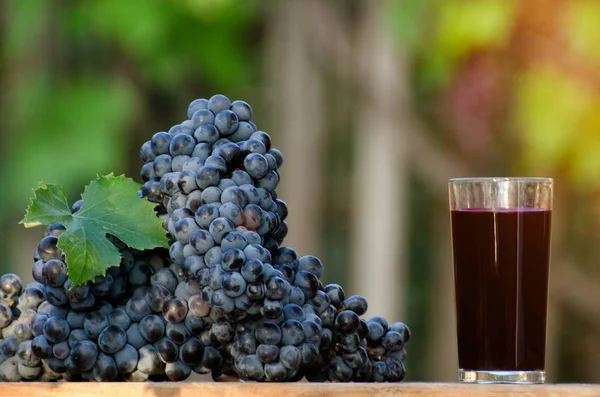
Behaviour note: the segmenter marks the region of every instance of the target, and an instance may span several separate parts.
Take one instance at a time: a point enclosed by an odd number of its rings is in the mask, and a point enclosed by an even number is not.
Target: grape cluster
[[[409,333],[407,328],[401,339],[392,346],[393,333],[382,342],[378,339],[368,340],[369,324],[358,317],[367,311],[367,301],[358,295],[346,299],[340,286],[322,284],[323,264],[318,258],[309,255],[299,258],[293,249],[281,246],[288,229],[285,220],[288,208],[276,193],[283,157],[272,145],[269,135],[257,129],[251,121],[252,109],[243,101],[232,102],[221,94],[208,99],[197,99],[189,105],[187,120],[165,132],[156,133],[141,149],[143,188],[139,194],[158,204],[157,211],[172,239],[170,254],[172,262],[171,268],[180,281],[175,293],[204,324],[195,331],[205,349],[219,352],[219,367],[192,368],[199,373],[211,372],[215,380],[234,378],[262,381],[292,381],[301,379],[339,381],[400,381],[404,378],[403,354]]]
[[[36,282],[28,285],[23,289],[21,280],[16,274],[5,274],[0,279],[0,327],[1,331],[0,348],[0,380],[8,382],[25,381],[50,381],[59,379],[60,375],[52,370],[43,362],[33,354],[32,342],[37,326],[36,319],[43,314],[49,312],[52,306],[44,301],[43,286]]]
[[[159,132],[141,147],[143,186],[139,195],[157,204],[156,210],[171,238],[170,251],[160,249],[144,252],[131,249],[114,237],[108,236],[121,253],[122,263],[88,284],[73,286],[65,256],[57,246],[58,237],[66,229],[60,225],[50,225],[36,251],[32,273],[36,281],[21,292],[21,281],[9,274],[0,279],[0,326],[3,338],[0,349],[0,379],[4,380],[139,381],[185,380],[193,372],[212,375],[215,381],[245,380],[250,381],[332,381],[394,382],[404,379],[405,346],[411,333],[403,323],[388,324],[383,318],[360,319],[369,306],[361,295],[346,297],[341,285],[323,285],[323,263],[313,255],[299,257],[293,249],[281,245],[287,233],[287,204],[278,198],[276,190],[284,157],[271,144],[271,138],[251,123],[252,110],[247,103],[216,95],[208,100],[199,99],[189,104],[188,119],[164,132]],[[72,207],[74,213],[82,206],[81,200]]]
[[[179,265],[191,256],[205,255],[212,247],[222,246],[224,252],[228,247],[234,248],[249,242],[258,242],[258,234],[264,247],[275,248],[280,244],[287,233],[287,225],[284,220],[287,214],[287,207],[283,201],[277,199],[276,188],[280,179],[279,169],[283,162],[283,157],[277,149],[271,147],[271,137],[263,131],[258,131],[251,119],[253,110],[245,101],[232,101],[222,95],[215,95],[208,100],[198,99],[192,102],[188,109],[188,119],[164,132],[157,132],[151,140],[143,144],[140,153],[144,165],[140,174],[145,183],[139,194],[158,204],[158,208],[174,241],[171,247],[171,256],[174,263]]]

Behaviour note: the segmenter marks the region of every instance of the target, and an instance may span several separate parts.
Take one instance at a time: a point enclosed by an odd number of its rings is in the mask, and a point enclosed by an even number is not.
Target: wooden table
[[[461,396],[482,396],[525,397],[600,396],[600,385],[566,384],[526,385],[467,385],[455,383],[411,383],[389,384],[361,384],[301,383],[289,384],[245,383],[181,382],[183,383],[0,383],[0,397],[156,397],[238,397],[242,396],[289,397],[366,397]]]

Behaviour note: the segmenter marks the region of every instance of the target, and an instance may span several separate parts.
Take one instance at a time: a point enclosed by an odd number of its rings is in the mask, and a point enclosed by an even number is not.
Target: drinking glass
[[[451,221],[459,370],[459,381],[470,383],[545,383],[545,354],[553,183],[551,178],[503,178],[458,178],[449,180],[450,217]]]

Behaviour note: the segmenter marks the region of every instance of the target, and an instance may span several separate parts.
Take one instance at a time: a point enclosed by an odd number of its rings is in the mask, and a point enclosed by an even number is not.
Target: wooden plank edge
[[[281,397],[373,397],[474,396],[531,397],[600,396],[600,385],[574,384],[518,385],[471,385],[455,383],[425,383],[375,384],[353,383],[340,384],[324,383],[230,383],[190,382],[166,383],[0,383],[0,397],[126,397],[229,397],[252,396]]]

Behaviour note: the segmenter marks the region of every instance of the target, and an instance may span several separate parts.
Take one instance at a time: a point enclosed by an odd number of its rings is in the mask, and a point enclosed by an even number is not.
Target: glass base
[[[461,383],[476,383],[480,384],[501,383],[524,384],[538,384],[545,383],[545,371],[541,370],[537,371],[502,371],[470,370],[459,369],[458,376]]]

